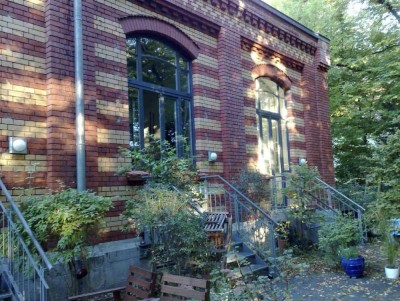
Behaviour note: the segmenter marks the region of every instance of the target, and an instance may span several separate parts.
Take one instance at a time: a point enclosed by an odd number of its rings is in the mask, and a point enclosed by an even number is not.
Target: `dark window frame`
[[[137,89],[138,104],[139,110],[138,114],[139,130],[139,148],[145,148],[144,125],[144,107],[143,92],[148,91],[160,94],[164,97],[164,102],[166,97],[174,98],[174,104],[175,114],[174,118],[175,124],[175,135],[180,137],[183,133],[183,121],[180,112],[183,102],[189,102],[189,135],[187,143],[190,148],[189,156],[194,157],[195,151],[194,122],[194,111],[192,81],[192,67],[191,60],[172,43],[156,36],[137,34],[126,36],[127,40],[132,38],[136,39],[136,79],[128,77],[128,89],[131,88]],[[143,57],[155,59],[167,63],[175,68],[175,89],[143,81],[142,62]],[[140,46],[140,42],[142,38],[150,39],[159,42],[163,44],[175,52],[175,65],[167,60],[155,55],[143,54]],[[164,133],[165,129],[164,120],[164,103],[159,103],[160,121],[160,132]],[[187,92],[181,92],[181,76],[182,72],[186,72],[187,88]],[[178,156],[184,156],[184,146],[179,138],[177,139],[176,146]],[[128,101],[129,105],[129,119],[133,121],[132,101],[129,97]],[[186,68],[182,69],[180,65],[180,58],[186,62]],[[130,140],[133,141],[133,127],[130,123]],[[160,134],[161,141],[164,141],[164,135]]]
[[[286,120],[282,116],[281,107],[281,100],[283,103],[285,108],[287,108],[287,101],[285,96],[287,92],[275,81],[271,78],[267,76],[261,76],[255,79],[255,81],[261,78],[265,78],[275,83],[276,85],[276,94],[269,91],[265,91],[260,89],[256,90],[256,113],[258,117],[259,137],[264,144],[265,138],[265,133],[263,133],[263,118],[268,122],[268,140],[272,139],[273,135],[272,130],[272,121],[275,120],[278,126],[278,142],[281,150],[279,156],[279,163],[281,168],[280,173],[290,172],[291,169],[290,164],[290,150],[289,133],[287,125],[287,120],[285,123],[285,136],[282,127],[282,121]],[[261,102],[260,98],[257,93],[261,91],[275,96],[278,100],[278,112],[274,112],[261,109]],[[286,152],[287,160],[287,164],[288,168],[285,169],[284,150]],[[273,166],[269,166],[271,167],[271,175],[275,176],[276,170],[274,170]],[[283,149],[283,139],[285,139],[287,148],[286,150]],[[280,95],[279,90],[282,90],[284,96],[282,98]]]

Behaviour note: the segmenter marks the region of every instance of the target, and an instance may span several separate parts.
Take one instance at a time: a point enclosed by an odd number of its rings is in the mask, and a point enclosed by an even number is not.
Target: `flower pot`
[[[345,272],[350,278],[355,277],[353,278],[358,278],[363,277],[363,274],[365,265],[365,261],[363,257],[361,256],[356,257],[358,258],[342,258],[341,262],[342,266],[343,267]]]
[[[399,276],[399,269],[398,267],[394,268],[390,267],[385,267],[385,270],[386,278],[391,279],[397,279]]]
[[[278,248],[281,249],[286,249],[287,247],[287,241],[284,239],[278,239]]]

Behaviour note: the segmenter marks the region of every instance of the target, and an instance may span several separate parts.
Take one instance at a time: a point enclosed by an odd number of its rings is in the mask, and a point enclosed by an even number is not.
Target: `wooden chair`
[[[209,281],[203,279],[199,279],[187,277],[173,275],[165,273],[162,278],[161,289],[161,294],[160,301],[191,300],[193,299],[203,301],[209,301],[209,296],[210,286]]]
[[[124,301],[133,301],[145,299],[153,296],[155,288],[156,274],[141,268],[131,265],[129,268],[129,273],[125,287],[117,287],[109,289],[72,296],[67,299],[70,301],[77,301],[82,298],[91,297],[98,295],[102,295],[112,293],[114,301],[121,301],[121,291],[125,289],[126,293]]]
[[[134,301],[143,299],[148,298],[153,296],[155,289],[156,278],[156,274],[147,270],[133,266],[129,266],[129,273],[126,286],[126,295],[123,301]]]

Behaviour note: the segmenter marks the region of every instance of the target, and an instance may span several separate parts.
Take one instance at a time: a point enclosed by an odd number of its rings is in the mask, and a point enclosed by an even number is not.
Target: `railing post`
[[[275,258],[276,256],[276,249],[275,232],[274,227],[272,223],[268,223],[269,227],[270,248],[272,257]]]
[[[271,178],[271,183],[272,199],[272,207],[273,209],[277,209],[277,191],[276,178],[275,176]]]
[[[238,235],[240,236],[241,230],[241,223],[239,219],[239,207],[236,193],[233,198],[234,204],[234,223],[236,223],[236,227]]]

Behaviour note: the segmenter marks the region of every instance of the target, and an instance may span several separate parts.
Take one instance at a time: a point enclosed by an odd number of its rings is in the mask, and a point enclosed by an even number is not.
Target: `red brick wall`
[[[84,65],[84,80],[86,128],[87,187],[118,200],[126,200],[132,193],[125,178],[115,175],[117,168],[128,162],[119,153],[118,148],[127,146],[129,141],[127,80],[125,53],[125,35],[136,31],[165,36],[179,47],[183,47],[192,59],[195,130],[198,165],[201,171],[222,174],[229,179],[234,178],[240,170],[258,161],[253,69],[261,64],[275,66],[291,84],[287,100],[290,134],[291,162],[295,165],[302,156],[312,165],[318,166],[324,179],[333,184],[334,179],[329,121],[329,110],[326,80],[328,63],[326,43],[288,23],[251,1],[244,1],[244,8],[235,0],[184,1],[180,0],[128,1],[88,0],[83,3]],[[56,187],[58,179],[72,187],[76,186],[75,137],[74,50],[73,39],[73,3],[67,0],[29,1],[6,0],[0,3],[0,149],[0,171],[9,187],[29,185],[25,178],[33,175],[36,187]],[[7,136],[19,136],[28,137],[29,155],[7,155]],[[118,230],[122,222],[115,211],[108,218],[111,232]],[[207,150],[218,152],[218,160],[214,164],[207,161]],[[284,86],[290,84],[279,82]]]

